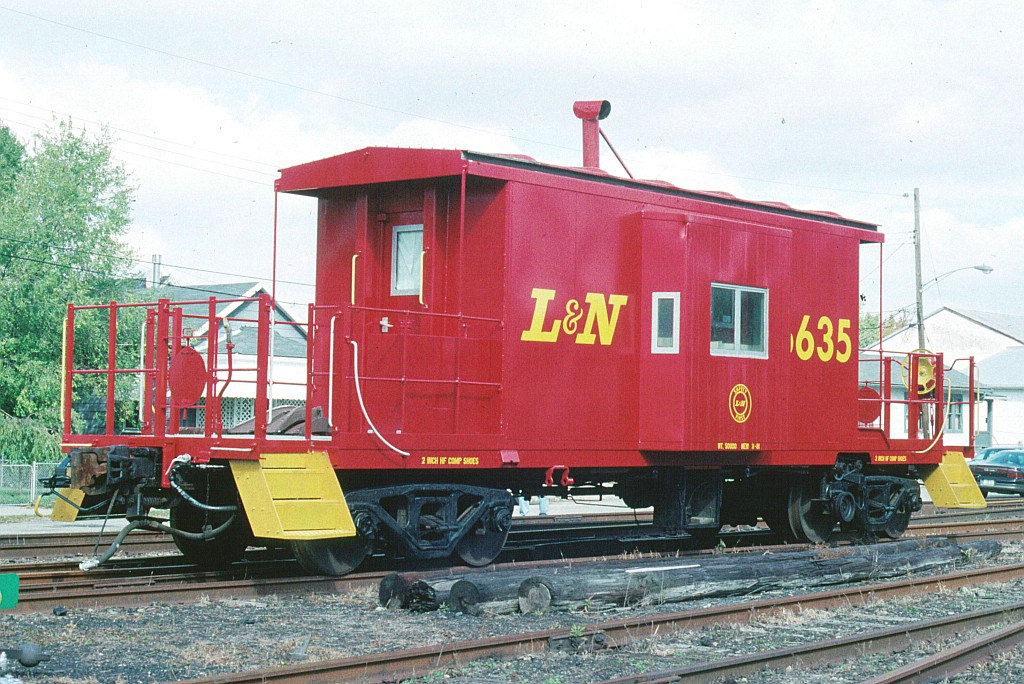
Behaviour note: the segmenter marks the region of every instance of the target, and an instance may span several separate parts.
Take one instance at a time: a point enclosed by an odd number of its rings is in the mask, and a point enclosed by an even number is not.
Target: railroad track
[[[344,577],[320,577],[298,576],[203,581],[202,577],[193,573],[176,576],[154,577],[138,577],[84,582],[72,587],[62,584],[51,587],[30,585],[21,589],[18,604],[8,611],[14,613],[33,613],[71,607],[82,608],[138,606],[154,602],[172,603],[196,600],[200,597],[253,599],[270,595],[298,595],[318,593],[342,593],[377,586],[387,572],[353,573]]]
[[[985,520],[917,523],[909,526],[904,537],[944,536],[961,540],[976,538],[1003,539],[1014,539],[1024,536],[1024,518],[1001,518]]]
[[[143,605],[156,600],[164,602],[186,602],[201,596],[247,598],[274,593],[290,595],[354,590],[375,587],[388,572],[384,570],[357,573],[341,578],[306,577],[293,560],[279,552],[250,550],[245,560],[223,571],[200,571],[175,556],[115,559],[110,565],[83,573],[74,561],[13,564],[5,567],[21,576],[20,601],[14,611],[23,613],[47,611],[57,608]],[[520,532],[539,546],[562,539],[560,546],[564,547],[564,534],[599,530],[610,539],[621,539],[623,531],[642,529],[647,524],[631,513],[555,517],[549,519],[535,518],[517,521]],[[961,540],[980,538],[1010,539],[1024,537],[1024,518],[1006,518],[997,520],[961,521],[946,520],[912,525],[906,536],[946,536]],[[722,534],[728,546],[750,551],[766,548],[758,543],[772,540],[771,531],[764,529]],[[450,573],[448,568],[430,569],[421,567],[418,575],[428,577]],[[538,567],[563,561],[558,559],[526,561]],[[581,557],[578,562],[599,561],[605,557]],[[507,557],[515,557],[514,545]],[[522,567],[525,563],[518,559],[515,564]],[[798,548],[802,545],[790,545],[786,548]]]
[[[17,566],[22,594],[26,591],[42,591],[49,592],[136,582],[196,582],[219,581],[243,578],[263,578],[285,576],[296,576],[302,574],[292,558],[270,553],[252,553],[246,560],[221,570],[200,570],[176,556],[124,559],[84,573],[74,562],[42,562],[26,564]]]
[[[405,678],[430,676],[434,672],[461,666],[473,660],[516,656],[566,647],[574,651],[622,646],[631,642],[681,630],[693,630],[713,624],[744,624],[754,618],[786,610],[815,608],[823,609],[862,604],[869,600],[887,599],[991,582],[1002,582],[1024,578],[1024,563],[1006,566],[983,568],[928,577],[771,599],[594,623],[581,628],[554,629],[302,664],[279,668],[189,680],[191,684],[218,684],[293,683],[315,681],[347,681],[351,679],[367,682],[391,681]],[[701,664],[708,669],[688,679],[679,680],[679,672],[663,673],[664,679],[626,679],[620,681],[707,681],[718,677],[737,676],[764,668],[765,664],[756,664],[752,657],[751,662]],[[974,616],[978,623],[996,619],[1008,609],[1004,606],[993,610],[988,617]],[[789,665],[797,656],[768,652],[759,656],[786,658]],[[1023,602],[1012,608],[1024,618]],[[954,630],[965,630],[964,623],[948,628]],[[738,668],[735,672],[725,669],[730,665]],[[908,625],[900,625],[899,630],[907,631]]]
[[[96,548],[102,553],[115,538],[118,530],[111,532],[76,532],[70,524],[67,532],[0,535],[0,560],[16,560],[82,556],[92,556]],[[573,531],[605,529],[621,531],[633,527],[651,524],[652,516],[649,512],[634,514],[630,511],[611,513],[594,513],[524,518],[516,518],[513,523],[512,538]],[[161,533],[136,531],[126,537],[121,546],[120,555],[163,553],[177,554],[177,550],[170,536]]]
[[[118,532],[104,532],[101,536],[95,532],[76,532],[70,531],[62,533],[0,535],[0,560],[18,560],[26,558],[45,558],[92,555],[99,536],[99,553],[106,549]],[[132,554],[149,553],[168,553],[177,552],[173,542],[167,535],[153,532],[137,532],[128,536],[121,545],[122,550]]]
[[[574,514],[543,517],[515,518],[508,548],[514,550],[526,547],[533,541],[539,544],[552,543],[565,544],[564,533],[596,534],[600,530],[600,536],[608,537],[649,527],[654,518],[650,511],[634,511],[626,509],[613,512]],[[102,551],[109,545],[117,531],[104,533],[67,531],[60,533],[44,533],[0,535],[0,560],[85,556],[92,555],[100,537],[98,548]],[[1024,515],[1024,505],[1016,498],[988,500],[989,510],[956,510],[937,514],[929,503],[913,520],[913,528],[921,523],[990,518],[996,516]],[[167,553],[174,554],[178,552],[169,536],[153,532],[134,532],[123,541],[120,553],[128,555]],[[732,537],[755,533],[751,530],[725,534]]]
[[[768,669],[777,670],[789,668],[807,670],[853,658],[905,649],[917,641],[932,641],[957,637],[966,632],[987,629],[993,630],[957,646],[870,679],[864,684],[895,684],[903,682],[940,681],[1024,643],[1024,602],[1016,602],[969,613],[874,630],[842,638],[826,640],[754,654],[608,680],[601,684],[624,684],[701,683],[716,679],[733,679]]]

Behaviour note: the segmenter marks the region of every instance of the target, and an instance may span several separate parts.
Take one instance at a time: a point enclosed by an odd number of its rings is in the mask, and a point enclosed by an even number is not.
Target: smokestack
[[[607,117],[610,113],[611,106],[609,101],[578,101],[574,103],[573,109],[575,116],[583,121],[583,167],[588,168],[600,168],[599,160],[600,130],[598,121]]]

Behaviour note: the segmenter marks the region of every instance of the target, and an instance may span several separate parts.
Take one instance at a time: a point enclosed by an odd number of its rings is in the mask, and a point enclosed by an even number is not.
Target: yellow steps
[[[230,466],[253,533],[257,537],[288,540],[307,540],[356,536],[356,531],[352,517],[328,456],[324,451],[294,454],[262,454],[259,461],[231,460]]]
[[[74,522],[78,514],[78,509],[71,505],[66,501],[58,497],[54,503],[50,517],[53,521],[64,522]],[[73,502],[77,506],[81,506],[86,494],[81,489],[63,488],[56,490],[62,495]]]
[[[966,462],[962,452],[949,451],[945,453],[941,464],[923,466],[919,466],[926,487],[935,506],[957,508],[987,508],[984,496],[977,485],[976,481]]]

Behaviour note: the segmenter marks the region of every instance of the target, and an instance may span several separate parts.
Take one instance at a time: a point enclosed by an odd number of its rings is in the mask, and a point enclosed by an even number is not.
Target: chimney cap
[[[610,114],[611,108],[610,102],[606,100],[596,100],[594,101],[576,101],[573,106],[573,112],[579,118],[585,120],[603,120]]]

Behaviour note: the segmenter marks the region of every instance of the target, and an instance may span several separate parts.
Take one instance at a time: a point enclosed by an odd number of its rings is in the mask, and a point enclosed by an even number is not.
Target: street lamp
[[[955,273],[966,270],[977,270],[987,275],[994,271],[993,267],[983,264],[978,265],[957,268],[942,274],[922,284],[918,280],[917,295],[917,320],[919,349],[925,349],[926,345],[923,315],[923,290],[935,284],[939,281]]]

